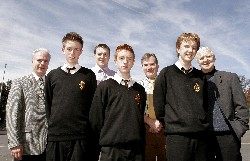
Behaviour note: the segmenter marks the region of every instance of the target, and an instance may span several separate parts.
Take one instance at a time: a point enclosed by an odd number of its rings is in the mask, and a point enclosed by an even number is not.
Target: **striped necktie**
[[[182,67],[181,70],[186,74],[190,73],[192,70],[192,68],[191,68],[187,70],[186,69]]]
[[[123,79],[122,81],[123,81],[125,86],[128,88],[128,84],[129,80],[127,80]]]

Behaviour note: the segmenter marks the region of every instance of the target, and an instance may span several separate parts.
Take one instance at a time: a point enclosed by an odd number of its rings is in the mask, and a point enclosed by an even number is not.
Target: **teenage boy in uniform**
[[[154,105],[157,118],[163,123],[165,123],[166,145],[167,160],[172,161],[207,161],[207,144],[206,140],[208,128],[208,124],[205,105],[203,97],[204,80],[201,78],[201,74],[199,70],[193,67],[191,63],[200,45],[200,39],[197,34],[189,33],[183,33],[178,38],[176,44],[176,50],[179,60],[173,65],[163,68],[157,77],[155,85],[153,97],[154,97]]]
[[[159,66],[158,64],[158,60],[155,54],[151,53],[145,53],[142,57],[141,59],[142,69],[146,77],[146,78],[138,82],[140,84],[145,88],[147,95],[147,102],[146,106],[144,119],[146,131],[146,135],[145,156],[145,160],[147,161],[151,161],[160,160],[165,161],[166,159],[166,144],[163,126],[162,125],[156,118],[154,109],[153,104],[153,92],[154,88],[155,80],[156,79]]]
[[[92,149],[88,141],[92,140],[91,135],[91,130],[89,122],[89,111],[91,106],[91,102],[96,88],[96,78],[94,72],[91,70],[80,66],[78,63],[79,58],[82,53],[83,43],[82,37],[78,34],[74,32],[70,32],[65,35],[62,40],[62,52],[65,57],[65,64],[51,71],[46,78],[45,90],[46,100],[46,113],[48,120],[48,140],[46,161],[51,161],[93,161],[93,157],[97,156],[91,156]]]
[[[131,78],[130,71],[134,64],[135,56],[134,52],[131,46],[124,44],[117,47],[114,57],[116,68],[117,66],[117,73],[112,77],[100,83],[97,88],[93,100],[90,112],[90,121],[92,126],[98,135],[100,136],[99,141],[101,148],[101,156],[100,161],[112,161],[116,160],[131,161],[129,160],[138,161],[144,161],[144,144],[145,140],[144,113],[146,102],[146,96],[145,89]]]

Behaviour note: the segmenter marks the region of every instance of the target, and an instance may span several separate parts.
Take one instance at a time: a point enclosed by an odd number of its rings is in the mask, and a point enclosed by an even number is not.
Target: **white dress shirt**
[[[123,78],[116,73],[113,77],[110,77],[115,80],[120,84],[125,85],[125,82],[123,80],[125,79]],[[135,82],[131,77],[128,79],[125,80],[129,80],[128,83],[128,88],[132,86],[133,86],[133,85]]]
[[[76,64],[74,67],[76,68],[74,70],[70,70],[70,74],[73,74],[77,72],[81,67],[79,64]],[[67,64],[66,63],[61,67],[62,71],[63,69],[67,74],[68,72],[67,68],[69,68]],[[71,66],[70,68],[72,68]]]
[[[180,60],[178,60],[175,64],[178,68],[186,74],[183,70],[184,69],[185,69]],[[188,73],[189,73],[193,70],[193,66],[191,65],[189,69],[187,70],[189,70]]]
[[[110,77],[114,76],[116,72],[112,70],[107,67],[102,69],[103,68],[101,68],[96,64],[95,66],[90,69],[95,73],[97,82],[97,85],[102,81],[106,80],[109,76]]]

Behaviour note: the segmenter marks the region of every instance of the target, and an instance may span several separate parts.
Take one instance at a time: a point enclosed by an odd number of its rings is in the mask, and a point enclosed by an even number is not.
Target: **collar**
[[[157,76],[153,79],[149,79],[147,76],[146,79],[149,83],[150,82],[155,81]]]
[[[185,70],[185,68],[180,60],[178,60],[175,64],[181,71],[182,69],[183,67]],[[192,69],[190,71],[190,73],[193,69],[192,63],[189,69],[186,70]]]
[[[72,75],[73,74],[78,71],[81,67],[79,64],[75,64],[77,65],[71,67],[71,68],[74,67],[77,69],[71,70]],[[64,63],[64,65],[60,68],[66,72],[67,72],[69,71],[65,68],[69,67],[68,64]]]
[[[104,71],[96,64],[95,63],[94,69],[95,71],[99,73],[99,72]]]
[[[111,70],[107,67],[103,68],[102,68],[96,64],[94,68],[95,68],[95,70],[99,73]]]
[[[33,71],[32,74],[34,77],[36,81],[38,81],[40,77],[38,77]],[[45,82],[45,74],[42,78]]]
[[[214,74],[217,70],[215,68],[214,66],[214,68],[211,72],[205,73],[202,74],[206,76],[205,77],[208,81],[212,76],[213,78]]]
[[[156,77],[152,80],[153,79],[149,79],[147,76],[146,78],[138,82],[141,82],[142,81],[144,85],[143,86],[147,84],[148,86],[148,84],[152,84],[154,81],[155,83]],[[144,86],[144,88],[145,88],[145,87]]]
[[[115,80],[120,84],[124,85],[123,79],[125,78],[123,78],[116,73],[116,74],[111,78]],[[129,80],[128,85],[128,87],[134,86],[133,85],[135,82],[131,77],[128,79],[125,80]]]

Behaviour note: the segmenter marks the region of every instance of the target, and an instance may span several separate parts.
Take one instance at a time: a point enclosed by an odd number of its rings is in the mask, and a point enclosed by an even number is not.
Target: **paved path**
[[[9,149],[7,147],[7,140],[6,131],[0,131],[0,161],[13,161],[13,158],[11,157]]]
[[[0,161],[13,161],[12,157],[10,156],[10,152],[7,147],[7,140],[6,131],[0,131]],[[241,150],[243,158],[243,161],[250,161],[250,131],[248,131],[244,136],[242,139],[242,146]]]
[[[247,132],[242,139],[242,145],[241,152],[243,157],[243,161],[250,161],[250,131],[247,131]]]

